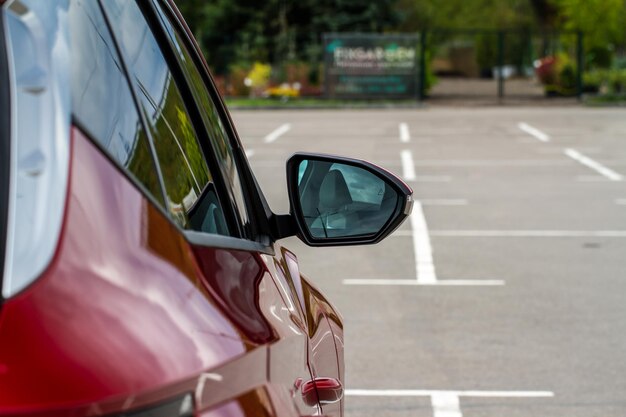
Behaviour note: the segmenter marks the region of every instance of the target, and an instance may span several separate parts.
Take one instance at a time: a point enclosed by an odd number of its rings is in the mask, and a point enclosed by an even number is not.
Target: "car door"
[[[312,380],[298,382],[299,387],[295,387],[306,402],[312,403],[316,396],[323,399],[322,410],[325,415],[340,416],[343,412],[343,387],[341,383],[343,376],[343,345],[337,350],[337,343],[342,343],[342,325],[338,315],[322,295],[307,282],[302,279],[296,255],[287,249],[275,243],[273,257],[263,257],[287,305],[290,315],[300,330],[307,334],[308,362],[313,376]],[[209,131],[222,167],[229,167],[222,171],[234,193],[234,204],[241,207],[246,199],[242,187],[244,183],[240,177],[235,163],[237,154],[231,144],[241,147],[232,128],[230,138],[226,128],[232,125],[217,93],[198,53],[194,53],[194,45],[191,36],[186,32],[180,16],[171,3],[160,5],[158,1],[153,1],[158,15],[166,31],[169,40],[173,45],[173,50],[191,87],[192,93],[200,109],[205,128]],[[274,363],[286,361],[292,349],[281,352],[276,351]],[[260,213],[259,223],[267,222],[267,210],[252,210]],[[265,232],[263,227],[247,227],[248,231],[261,235]],[[248,205],[265,206],[264,201],[258,201],[248,198]],[[243,171],[250,173],[246,161],[242,159]],[[284,366],[272,366],[272,372],[288,368]],[[256,191],[253,186],[246,195],[254,195]],[[340,323],[332,331],[330,322]],[[253,217],[254,212],[247,217],[244,212],[243,218]],[[291,380],[291,376],[280,379]],[[238,149],[240,156],[244,153]]]
[[[308,365],[308,340],[305,323],[289,294],[278,286],[261,254],[273,255],[273,246],[254,240],[256,228],[235,157],[221,118],[200,74],[194,70],[192,58],[158,3],[143,2],[141,7],[134,2],[122,1],[102,2],[136,86],[138,97],[152,136],[165,190],[167,211],[182,230],[196,259],[201,277],[207,289],[218,302],[224,315],[239,328],[242,338],[254,346],[248,354],[214,371],[220,378],[205,376],[197,393],[198,408],[213,416],[212,407],[225,401],[227,405],[247,392],[261,392],[270,404],[268,408],[281,415],[319,415],[318,402],[307,401],[295,392],[303,381],[311,381],[311,374]],[[252,400],[242,415],[258,415]]]

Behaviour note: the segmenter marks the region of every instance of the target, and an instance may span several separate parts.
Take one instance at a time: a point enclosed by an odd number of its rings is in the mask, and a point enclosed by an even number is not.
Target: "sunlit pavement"
[[[551,108],[437,108],[430,109],[347,111],[239,111],[232,113],[259,182],[275,212],[288,212],[284,163],[294,151],[331,153],[366,159],[405,177],[414,190],[418,208],[400,230],[376,247],[309,249],[294,238],[284,242],[299,255],[301,270],[329,295],[344,315],[346,329],[347,417],[399,416],[471,417],[626,416],[626,113],[621,109]]]

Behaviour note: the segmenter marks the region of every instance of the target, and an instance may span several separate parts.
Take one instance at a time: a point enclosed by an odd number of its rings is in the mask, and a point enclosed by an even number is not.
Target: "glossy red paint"
[[[11,342],[0,344],[0,414],[30,416],[88,416],[108,414],[150,405],[187,393],[193,393],[200,415],[282,416],[319,415],[318,404],[306,404],[294,383],[313,379],[308,367],[309,341],[306,319],[289,301],[290,290],[284,287],[290,273],[284,251],[277,247],[277,257],[242,251],[190,246],[181,233],[80,131],[74,128],[71,174],[65,221],[57,253],[45,274],[33,285],[3,305],[0,318],[0,340]],[[317,322],[326,322],[323,312],[317,312]],[[337,356],[328,359],[336,368]]]
[[[195,388],[194,381],[181,382],[244,353],[250,348],[234,324],[221,313],[215,300],[196,276],[197,266],[191,252],[175,227],[138,192],[78,131],[74,130],[72,173],[65,225],[56,257],[43,277],[29,289],[3,305],[0,339],[12,342],[0,345],[0,412],[21,410],[25,403],[31,411],[70,406],[96,407],[102,411],[119,410],[122,403],[134,407]],[[137,396],[129,403],[130,396]]]
[[[320,291],[307,280],[303,278],[303,290],[305,297],[305,305],[308,317],[311,352],[310,361],[314,378],[319,379],[334,379],[338,381],[344,381],[343,344],[343,326],[341,318],[333,307],[324,297]],[[319,391],[319,400],[335,398],[331,401],[322,401],[321,407],[324,415],[339,417],[343,415],[343,395],[335,396]]]
[[[280,290],[264,261],[259,255],[242,251],[229,251],[195,247],[194,251],[203,274],[210,290],[220,302],[223,312],[240,330],[247,340],[256,345],[264,345],[268,349],[256,348],[266,356],[253,357],[240,359],[241,364],[237,369],[240,373],[232,372],[232,380],[207,381],[202,393],[198,398],[198,404],[203,408],[229,398],[235,394],[241,394],[264,384],[277,395],[271,396],[275,402],[281,401],[281,393],[289,393],[289,402],[303,415],[313,414],[318,410],[317,403],[307,403],[295,393],[294,385],[297,380],[309,380],[311,376],[307,363],[307,352],[308,342],[305,325]],[[274,264],[282,262],[274,258],[268,260]],[[215,371],[222,376],[222,368]]]
[[[316,378],[315,379],[304,383],[302,387],[302,394],[305,399],[305,402],[316,402],[318,401],[322,404],[331,404],[339,402],[343,397],[343,386],[336,378]]]

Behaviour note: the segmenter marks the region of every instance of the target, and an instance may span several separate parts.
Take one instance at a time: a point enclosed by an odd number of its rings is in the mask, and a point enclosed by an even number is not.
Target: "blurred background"
[[[251,166],[274,212],[288,213],[284,162],[296,151],[321,152],[369,160],[398,174],[414,189],[415,207],[409,221],[385,241],[372,247],[308,248],[294,237],[283,242],[298,256],[300,270],[322,289],[343,314],[345,326],[346,412],[347,417],[622,417],[626,416],[626,194],[626,119],[623,106],[626,102],[626,9],[624,0],[315,0],[254,2],[249,0],[177,0],[201,46],[231,112]]]
[[[436,102],[441,100],[495,98],[542,100],[546,97],[561,98],[584,96],[593,101],[616,101],[626,89],[626,9],[624,0],[314,0],[271,0],[260,3],[248,0],[178,0],[178,5],[200,44],[222,93],[235,105],[309,105],[320,100],[429,100]],[[398,42],[391,35],[404,34],[400,46],[414,50],[414,66],[403,75],[414,75],[414,83],[404,91],[390,85],[389,77],[397,74],[382,71],[366,73],[366,80],[347,76],[356,71],[336,71],[332,48],[336,39],[331,34],[340,35],[351,47],[367,52],[369,48],[398,48]],[[385,75],[387,81],[371,77]],[[395,79],[398,84],[407,85],[406,81]],[[371,38],[381,34],[389,36]]]

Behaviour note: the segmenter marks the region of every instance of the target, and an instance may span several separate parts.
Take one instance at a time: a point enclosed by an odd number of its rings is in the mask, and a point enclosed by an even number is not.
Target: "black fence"
[[[422,86],[421,97],[442,98],[496,97],[500,99],[509,98],[542,98],[548,96],[579,96],[583,93],[582,77],[584,65],[583,46],[583,35],[579,32],[535,32],[527,30],[456,30],[439,29],[422,33],[421,52],[424,58],[421,62]]]

